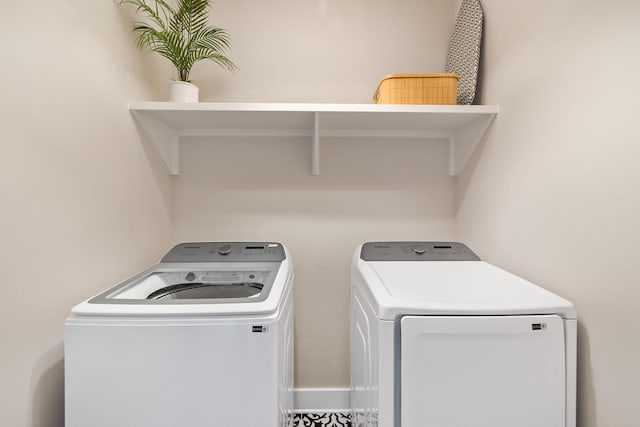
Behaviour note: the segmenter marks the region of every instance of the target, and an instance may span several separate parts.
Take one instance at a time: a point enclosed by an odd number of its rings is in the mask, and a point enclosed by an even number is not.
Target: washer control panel
[[[457,242],[368,242],[363,245],[361,251],[360,258],[365,261],[478,261],[481,259],[464,244]]]
[[[162,263],[199,262],[278,262],[283,261],[286,257],[283,246],[279,243],[271,242],[187,242],[178,244],[167,253],[161,260]]]

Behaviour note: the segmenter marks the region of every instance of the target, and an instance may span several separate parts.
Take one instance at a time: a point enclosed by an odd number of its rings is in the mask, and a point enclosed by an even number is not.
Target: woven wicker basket
[[[455,73],[435,73],[431,74],[391,74],[382,78],[373,97],[373,102],[383,104],[456,104],[456,98],[458,75]]]

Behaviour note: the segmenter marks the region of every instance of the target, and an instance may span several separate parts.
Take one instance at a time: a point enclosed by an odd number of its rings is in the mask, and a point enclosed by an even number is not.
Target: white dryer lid
[[[506,271],[483,261],[365,261],[358,259],[358,268],[364,276],[374,300],[375,309],[380,319],[393,320],[405,315],[508,315],[557,314],[565,318],[576,318],[575,309],[569,301]]]

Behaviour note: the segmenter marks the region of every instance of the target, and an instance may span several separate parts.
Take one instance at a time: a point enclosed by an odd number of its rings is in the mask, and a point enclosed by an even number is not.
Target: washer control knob
[[[195,280],[196,276],[195,273],[191,272],[190,272],[186,274],[185,278],[187,281],[191,281]]]
[[[417,245],[412,247],[412,252],[418,255],[421,255],[425,253],[426,251],[426,247]]]
[[[218,253],[221,255],[227,255],[231,253],[232,251],[232,246],[227,244],[222,246],[218,249]]]

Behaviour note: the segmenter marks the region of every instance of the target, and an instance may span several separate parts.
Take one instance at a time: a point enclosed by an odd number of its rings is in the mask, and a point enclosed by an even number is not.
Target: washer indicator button
[[[426,252],[426,248],[423,246],[419,246],[417,245],[412,247],[412,252],[418,255],[421,255],[425,253]]]

